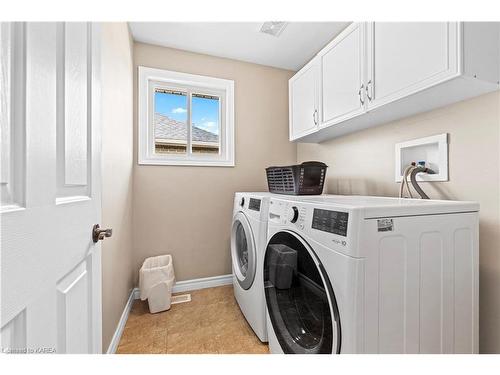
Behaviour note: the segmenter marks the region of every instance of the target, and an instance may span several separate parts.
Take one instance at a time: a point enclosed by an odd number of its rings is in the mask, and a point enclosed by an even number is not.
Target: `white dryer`
[[[271,353],[478,353],[478,204],[471,202],[441,201],[352,196],[317,196],[298,199],[270,198],[268,236],[264,265],[264,280],[268,334]]]
[[[255,333],[261,341],[267,342],[267,333],[265,315],[265,301],[263,283],[263,261],[267,240],[267,222],[270,193],[264,192],[260,193],[235,193],[231,238],[231,250],[234,294],[242,312]]]

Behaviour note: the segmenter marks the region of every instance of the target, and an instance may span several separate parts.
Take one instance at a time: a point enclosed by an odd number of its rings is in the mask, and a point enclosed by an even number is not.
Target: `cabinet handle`
[[[371,103],[372,99],[372,97],[370,97],[369,92],[369,86],[370,86],[372,82],[373,81],[369,80],[366,87],[366,95],[368,99]]]
[[[318,124],[316,116],[317,114],[317,110],[315,109],[313,113],[313,121],[316,126]]]
[[[358,92],[358,94],[361,105],[364,105],[365,103],[362,98],[362,92],[364,88],[364,84],[362,84]]]

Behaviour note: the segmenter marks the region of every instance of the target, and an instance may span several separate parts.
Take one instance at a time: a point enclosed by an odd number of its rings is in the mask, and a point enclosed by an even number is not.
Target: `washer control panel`
[[[249,202],[249,206],[247,207],[251,210],[258,211],[260,211],[261,204],[261,200],[259,199],[254,198],[250,198]]]
[[[299,229],[304,229],[304,224],[306,217],[307,212],[307,208],[302,206],[296,207],[298,206],[289,206],[287,210],[287,220],[291,223],[295,224]]]
[[[288,202],[277,201],[271,200],[269,210],[269,221],[284,224],[288,223],[295,224],[296,227],[302,230],[306,227],[304,225],[307,215],[307,207],[306,207]]]
[[[346,212],[335,211],[315,208],[313,212],[312,227],[314,229],[346,237],[347,235],[347,230],[349,214]]]
[[[322,204],[321,200],[309,202],[304,199],[304,202],[288,200],[288,201],[271,198],[268,214],[268,223],[270,230],[288,230],[296,232],[306,239],[311,239],[327,248],[350,256],[359,257],[360,255],[357,245],[358,231],[361,226],[351,224],[360,222],[360,217],[357,211],[339,204]]]
[[[288,210],[287,219],[292,223],[296,223],[298,219],[299,214],[298,209],[296,206],[292,206],[288,208]]]

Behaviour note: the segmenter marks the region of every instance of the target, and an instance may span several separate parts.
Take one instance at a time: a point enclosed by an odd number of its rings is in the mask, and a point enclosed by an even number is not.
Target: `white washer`
[[[267,246],[264,263],[264,281],[267,310],[266,315],[270,349],[271,353],[478,353],[478,203],[353,196],[318,196],[297,198],[270,198]]]
[[[263,261],[264,253],[267,242],[267,224],[269,201],[272,193],[235,193],[231,238],[231,250],[234,294],[242,312],[255,333],[262,342],[267,342],[267,333],[265,315],[265,301],[263,283]]]

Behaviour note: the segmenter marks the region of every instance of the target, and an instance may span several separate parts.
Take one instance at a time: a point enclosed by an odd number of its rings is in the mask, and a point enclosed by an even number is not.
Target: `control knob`
[[[245,203],[245,199],[243,196],[240,201],[240,206],[243,207]]]
[[[288,219],[291,223],[295,223],[298,219],[299,213],[298,208],[295,206],[293,206],[289,208],[288,215]]]

